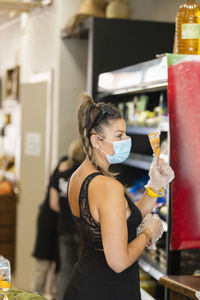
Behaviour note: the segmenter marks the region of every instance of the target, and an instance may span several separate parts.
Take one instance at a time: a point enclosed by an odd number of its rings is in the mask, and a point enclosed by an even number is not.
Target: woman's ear
[[[90,141],[94,149],[95,148],[99,148],[99,139],[97,135],[96,134],[92,134],[90,137]]]

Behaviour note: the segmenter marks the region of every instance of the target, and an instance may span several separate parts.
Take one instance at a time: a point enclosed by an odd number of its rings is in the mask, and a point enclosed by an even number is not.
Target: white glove
[[[142,233],[145,229],[149,229],[152,235],[152,245],[148,248],[152,249],[155,249],[155,244],[161,237],[164,231],[163,225],[161,221],[161,220],[157,214],[147,214],[144,218],[142,222],[138,228],[137,229],[137,234],[138,234]]]
[[[169,182],[170,183],[174,178],[174,172],[168,163],[167,163],[161,158],[157,156],[155,156],[152,163],[150,167],[149,174],[150,179],[145,187],[147,187],[152,188],[156,190],[160,190],[162,188],[166,188]]]

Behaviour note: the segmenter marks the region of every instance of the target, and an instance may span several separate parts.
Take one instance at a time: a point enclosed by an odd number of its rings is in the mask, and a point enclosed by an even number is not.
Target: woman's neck
[[[109,166],[109,162],[108,162],[104,153],[102,153],[100,149],[94,149],[93,153],[96,164],[102,168],[103,170],[108,171]]]
[[[98,157],[94,157],[95,159],[95,161],[96,165],[103,169],[103,170],[108,171],[109,165],[109,163],[105,163],[100,159]],[[94,170],[97,170],[88,157],[87,156],[84,163],[86,164],[86,165]]]

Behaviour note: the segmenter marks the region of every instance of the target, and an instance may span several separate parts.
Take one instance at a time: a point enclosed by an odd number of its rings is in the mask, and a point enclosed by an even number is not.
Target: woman
[[[58,173],[58,167],[62,160],[60,160],[54,171],[52,173],[50,177],[48,186],[46,191],[45,198],[43,202],[40,206],[38,215],[37,220],[37,227],[35,243],[33,253],[34,260],[33,265],[33,274],[31,284],[31,288],[32,290],[42,294],[47,293],[53,296],[55,291],[55,287],[52,283],[54,279],[55,267],[57,272],[58,260],[57,234],[58,214],[50,208],[50,190],[56,177]],[[49,282],[50,282],[48,290],[44,290]]]
[[[140,300],[139,276],[138,259],[147,245],[151,245],[151,240],[160,237],[162,230],[162,225],[159,217],[152,217],[148,227],[143,225],[144,231],[137,236],[136,230],[144,217],[152,211],[161,188],[168,184],[173,179],[173,171],[163,160],[155,158],[150,171],[150,179],[147,185],[149,187],[137,205],[133,204],[122,185],[113,176],[109,171],[110,164],[123,162],[129,155],[131,148],[131,140],[126,134],[126,124],[119,111],[114,105],[102,103],[95,104],[91,97],[84,94],[78,110],[78,129],[86,155],[86,159],[78,169],[73,173],[68,186],[68,200],[76,224],[81,234],[85,246],[78,263],[75,264],[70,281],[65,292],[64,300],[130,300]]]

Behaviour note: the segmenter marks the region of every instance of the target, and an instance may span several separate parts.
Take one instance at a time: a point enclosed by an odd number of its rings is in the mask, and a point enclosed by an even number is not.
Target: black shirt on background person
[[[51,174],[44,201],[40,206],[38,215],[37,220],[37,229],[35,242],[34,249],[32,255],[34,257],[33,274],[32,280],[31,289],[39,293],[43,293],[49,272],[49,270],[52,266],[52,262],[56,262],[56,269],[58,269],[58,235],[57,231],[58,221],[58,214],[50,208],[49,198],[50,196],[50,188],[53,186],[58,173],[58,168],[61,162],[67,158],[63,157],[59,162],[52,174]]]
[[[68,202],[67,196],[68,184],[69,179],[73,173],[75,171],[85,158],[85,154],[80,140],[79,139],[72,142],[69,147],[68,156],[64,157],[58,167],[58,171],[55,176],[50,189],[50,207],[58,213],[58,227],[57,225],[58,233],[59,257],[59,271],[57,276],[56,285],[56,300],[63,300],[64,292],[72,271],[74,265],[78,258],[79,244],[79,240],[77,232]]]
[[[78,165],[70,169],[63,171],[58,171],[53,178],[52,182],[51,183],[51,187],[52,187],[58,192],[59,200],[60,211],[58,215],[58,220],[57,231],[59,236],[70,233],[75,233],[76,229],[69,206],[67,200],[67,194],[68,180],[69,178],[76,169]],[[60,162],[66,161],[68,157],[64,156]]]

